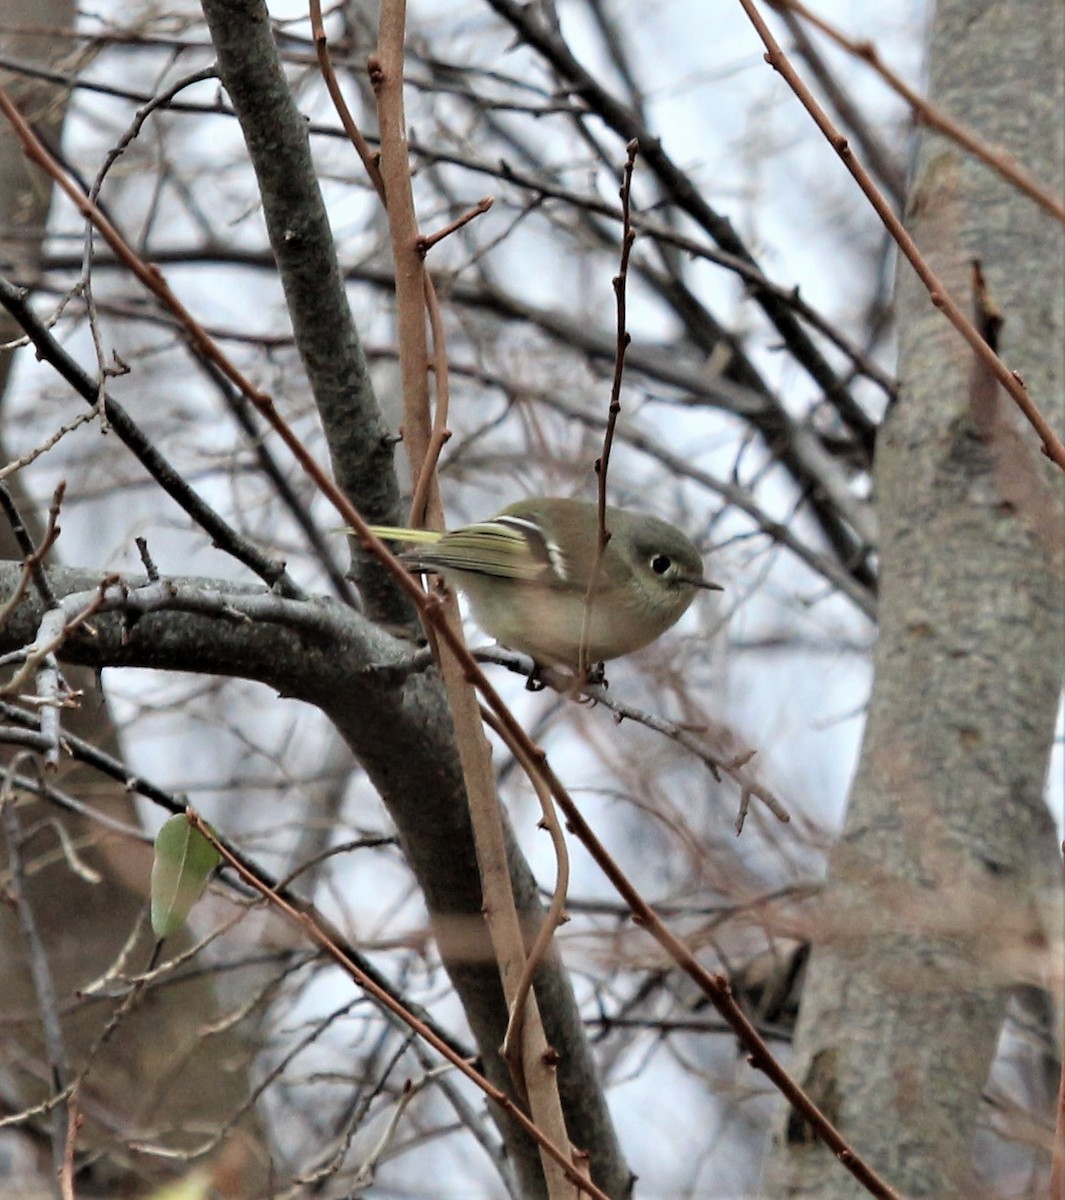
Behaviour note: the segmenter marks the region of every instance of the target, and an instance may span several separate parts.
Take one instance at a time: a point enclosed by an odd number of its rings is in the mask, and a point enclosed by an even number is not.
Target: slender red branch
[[[635,235],[632,223],[631,200],[631,188],[638,147],[637,139],[633,139],[628,144],[621,188],[619,192],[622,211],[622,240],[618,273],[612,282],[616,298],[617,340],[610,402],[601,455],[596,464],[600,558],[608,539],[605,523],[608,470],[617,422],[621,410],[620,397],[626,354],[631,338],[627,328],[627,289],[628,267]]]
[[[361,132],[345,100],[333,67],[325,31],[320,0],[309,0],[309,10],[313,39],[321,73],[327,89],[343,128],[362,162],[369,178],[383,204],[386,202],[384,181],[379,167],[378,156],[372,149]]]
[[[437,478],[436,469],[444,446],[452,434],[447,424],[450,404],[450,394],[446,336],[437,293],[429,272],[425,269],[423,273],[424,301],[432,332],[433,360],[436,400],[431,431],[424,459],[420,466],[410,505],[409,525],[418,529],[424,525],[431,490]]]
[[[526,1001],[532,989],[536,971],[546,955],[556,929],[567,920],[565,909],[570,877],[570,862],[564,834],[550,793],[535,763],[528,758],[523,747],[514,740],[490,711],[482,708],[482,717],[511,750],[536,793],[542,812],[540,826],[548,831],[555,853],[557,866],[556,881],[549,907],[525,962],[511,1002],[507,1029],[501,1050],[514,1072],[521,1069],[521,1039]]]
[[[64,1146],[62,1166],[59,1175],[59,1189],[62,1200],[76,1200],[74,1184],[74,1158],[78,1133],[82,1124],[82,1118],[77,1106],[77,1084],[74,1084],[66,1101],[67,1111],[67,1133]]]
[[[490,209],[494,203],[494,196],[485,196],[471,208],[432,234],[421,236],[418,241],[419,251],[424,255],[434,246]]]
[[[404,113],[405,0],[381,0],[378,53],[369,63],[377,102],[382,154],[381,165],[388,194],[387,211],[395,271],[401,376],[403,381],[405,445],[419,492],[424,491],[429,525],[440,529],[444,518],[435,467],[445,431],[438,402],[437,420],[430,424],[426,324],[426,301],[435,335],[437,386],[447,379],[446,345],[432,282],[426,269],[415,210]],[[510,1003],[526,955],[521,923],[514,897],[503,822],[491,760],[476,699],[479,671],[466,648],[456,605],[431,604],[425,610],[446,650],[438,659],[454,725],[484,895],[486,924],[498,964],[503,993]],[[533,1119],[572,1162],[579,1152],[571,1146],[554,1064],[557,1056],[548,1043],[534,993],[523,1004],[525,1023],[521,1045],[521,1079]],[[553,1158],[542,1149],[540,1155],[547,1197],[560,1200],[569,1195],[568,1175],[560,1173]]]
[[[610,400],[601,454],[594,464],[597,481],[597,514],[598,530],[595,554],[585,599],[578,653],[578,677],[586,677],[588,672],[587,647],[593,600],[599,577],[599,571],[611,534],[606,525],[607,491],[608,470],[618,417],[621,411],[620,397],[626,352],[631,339],[627,329],[627,283],[629,259],[635,238],[631,210],[631,185],[639,142],[633,138],[627,145],[627,156],[619,193],[622,212],[622,240],[618,273],[612,281],[616,299],[617,340]]]

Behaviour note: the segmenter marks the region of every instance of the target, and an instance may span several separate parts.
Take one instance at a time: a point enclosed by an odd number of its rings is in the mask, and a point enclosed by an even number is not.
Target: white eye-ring
[[[667,573],[673,565],[672,560],[666,555],[658,553],[651,557],[649,565],[655,574],[661,576]]]

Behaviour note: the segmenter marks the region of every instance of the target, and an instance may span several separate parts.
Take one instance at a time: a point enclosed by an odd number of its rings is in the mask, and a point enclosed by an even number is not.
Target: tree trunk
[[[795,1073],[860,1152],[909,1198],[984,1195],[973,1176],[972,1158],[981,1102],[1011,992],[1021,981],[1046,979],[1052,957],[1060,957],[1059,861],[1043,791],[1063,675],[1063,478],[1038,452],[1038,441],[937,310],[907,264],[900,266],[897,293],[902,394],[877,441],[876,491],[882,532],[879,641],[866,732],[844,832],[831,861],[795,1048]],[[996,175],[939,135],[924,133],[909,194],[908,228],[955,296],[968,297],[973,259],[986,271],[990,301],[1002,311],[1001,351],[1058,430],[1065,411],[1065,230]],[[1059,0],[940,0],[931,36],[931,100],[1026,166],[1059,196],[1063,190],[1065,8]],[[769,1197],[812,1195],[828,1200],[865,1194],[792,1114],[777,1137],[764,1192]]]

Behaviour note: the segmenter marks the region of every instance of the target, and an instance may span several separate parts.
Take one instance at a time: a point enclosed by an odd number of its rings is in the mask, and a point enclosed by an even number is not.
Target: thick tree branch
[[[265,5],[253,0],[208,0],[203,6],[218,57],[219,75],[235,107],[259,185],[267,227],[296,340],[328,442],[336,481],[363,515],[374,524],[398,524],[401,519],[399,492],[393,467],[393,438],[378,407],[363,348],[350,312],[329,223],[310,150],[306,124],[293,99],[281,65]],[[393,624],[412,622],[411,608],[384,573],[361,553],[355,553],[355,576],[370,614]]]

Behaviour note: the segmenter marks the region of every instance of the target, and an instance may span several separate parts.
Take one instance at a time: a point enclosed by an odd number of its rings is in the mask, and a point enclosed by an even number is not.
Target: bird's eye
[[[661,554],[656,554],[651,558],[650,563],[651,569],[655,574],[660,576],[665,574],[672,566],[672,561],[668,556]]]

